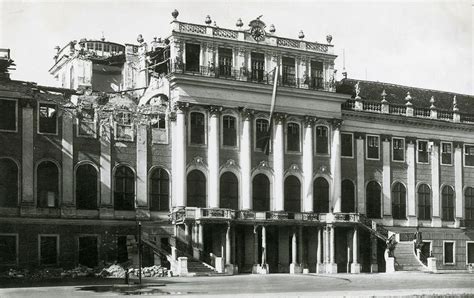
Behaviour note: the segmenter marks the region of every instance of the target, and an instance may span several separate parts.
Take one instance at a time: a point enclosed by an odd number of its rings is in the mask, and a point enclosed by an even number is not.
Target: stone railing
[[[424,108],[395,104],[372,101],[350,99],[342,105],[342,110],[351,110],[362,111],[385,114],[400,115],[411,117],[430,119],[434,119],[452,122],[463,123],[474,123],[474,115],[470,114],[462,113],[455,111],[444,110],[435,108]]]

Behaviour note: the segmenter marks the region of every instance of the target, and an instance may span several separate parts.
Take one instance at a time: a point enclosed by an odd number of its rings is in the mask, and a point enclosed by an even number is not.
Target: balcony
[[[269,85],[273,85],[274,80],[274,76],[273,72],[267,72],[257,69],[251,69],[244,67],[236,68],[234,67],[221,65],[216,67],[210,66],[189,65],[182,63],[173,63],[170,68],[170,72],[176,74],[184,74],[193,76],[210,77],[228,80],[249,82],[258,84]],[[322,77],[313,77],[299,78],[294,75],[278,76],[278,86],[302,89],[329,91],[329,83],[325,83]]]

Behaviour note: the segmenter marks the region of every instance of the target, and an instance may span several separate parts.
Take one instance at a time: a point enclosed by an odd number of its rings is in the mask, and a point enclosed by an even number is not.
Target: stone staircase
[[[414,250],[414,246],[413,242],[409,241],[403,241],[398,243],[394,252],[395,258],[396,264],[395,262],[395,267],[396,271],[427,271],[427,268],[419,260],[415,254]]]
[[[189,271],[190,275],[199,276],[201,276],[220,275],[222,273],[217,273],[214,269],[214,268],[200,261],[194,260],[195,259],[191,260],[188,260],[188,273]]]

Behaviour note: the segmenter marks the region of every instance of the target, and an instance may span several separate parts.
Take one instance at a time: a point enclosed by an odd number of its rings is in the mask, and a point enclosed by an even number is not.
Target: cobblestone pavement
[[[421,273],[404,273],[398,272],[391,274],[366,274],[352,275],[348,274],[328,275],[294,275],[284,274],[195,277],[147,279],[142,286],[107,283],[107,280],[92,281],[88,284],[76,285],[64,285],[58,284],[54,286],[5,288],[0,289],[0,297],[73,297],[96,296],[104,297],[128,295],[177,296],[205,296],[284,297],[313,297],[342,296],[358,297],[379,296],[411,296],[416,295],[420,297],[445,296],[453,296],[474,297],[474,274],[462,273],[437,274]]]

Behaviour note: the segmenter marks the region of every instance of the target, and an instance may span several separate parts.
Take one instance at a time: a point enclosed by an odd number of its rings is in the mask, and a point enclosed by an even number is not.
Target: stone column
[[[137,141],[136,145],[137,157],[137,178],[136,182],[137,186],[137,216],[146,215],[149,217],[148,204],[148,129],[147,124],[141,123],[137,125]],[[139,214],[139,212],[143,212],[145,214]]]
[[[292,264],[297,264],[297,239],[296,232],[297,231],[293,230],[292,237]]]
[[[188,223],[184,223],[185,240],[189,245],[190,242],[190,238],[189,225]]]
[[[112,136],[112,129],[113,119],[111,114],[106,121],[102,124],[101,129],[100,136],[101,134],[100,143],[100,172],[101,192],[100,215],[101,218],[109,218],[113,217],[113,201],[112,194],[113,190],[112,181],[112,158],[111,149],[113,145]]]
[[[240,188],[241,206],[242,210],[248,210],[252,209],[251,181],[251,145],[252,111],[245,109],[241,111],[242,123],[242,130],[240,142],[240,156],[241,178]]]
[[[432,227],[442,227],[441,216],[440,185],[440,168],[439,141],[433,139],[431,150],[431,176],[432,198]]]
[[[22,181],[21,204],[22,214],[24,208],[33,207],[35,206],[34,195],[34,175],[35,171],[34,162],[34,118],[33,114],[34,110],[31,105],[33,100],[29,101],[25,100],[27,104],[22,107],[22,122],[21,126],[22,138],[22,160],[21,167]]]
[[[455,183],[455,223],[456,227],[460,227],[460,221],[463,216],[463,199],[464,195],[463,190],[463,173],[462,154],[463,146],[461,142],[456,142],[454,150],[454,161]]]
[[[275,119],[273,145],[273,167],[274,171],[273,192],[274,201],[273,204],[273,211],[284,211],[284,120],[287,115],[281,114],[276,114]]]
[[[225,264],[230,266],[231,262],[232,255],[231,250],[231,227],[229,222],[226,231],[226,251],[225,256],[226,254],[225,260]]]
[[[61,114],[62,122],[62,166],[62,197],[61,212],[63,216],[72,215],[76,211],[70,207],[74,207],[74,184],[73,180],[74,174],[73,149],[74,128],[74,119],[72,110],[66,108]]]
[[[300,226],[298,228],[298,262],[301,267],[301,271],[303,268],[303,264],[304,262],[303,257],[304,259],[304,254],[303,249],[304,251],[303,242],[303,228],[304,227]]]
[[[262,227],[262,264],[266,264],[266,258],[267,254],[266,249],[266,229],[264,225]]]
[[[378,272],[377,252],[377,238],[372,232],[370,236],[371,246],[371,272],[373,273]]]
[[[324,230],[324,232],[323,239],[324,237],[324,262],[326,266],[330,263],[330,243],[329,245],[330,238],[329,232],[330,234],[330,228],[327,224]]]
[[[357,173],[357,210],[359,213],[366,214],[365,193],[365,150],[364,141],[365,135],[359,133],[354,135],[357,137],[356,142],[356,151]]]
[[[357,227],[354,227],[353,235],[353,239],[352,249],[353,247],[352,254],[352,260],[353,258],[351,265],[351,273],[360,273],[361,267],[359,263],[358,262],[358,231]]]
[[[175,131],[173,135],[172,151],[174,164],[172,169],[173,185],[173,202],[172,206],[177,207],[186,207],[186,125],[185,121],[186,117],[185,112],[185,104],[178,102],[175,107],[176,109],[176,118]]]
[[[337,273],[337,265],[335,261],[335,229],[334,225],[330,225],[328,230],[329,238],[329,263],[326,268],[326,273],[328,273],[332,274]]]
[[[382,139],[383,175],[382,194],[383,192],[383,221],[384,225],[392,226],[393,224],[392,210],[391,189],[391,150],[390,141],[391,137],[383,134]]]
[[[416,179],[415,173],[416,167],[416,150],[415,148],[416,144],[416,140],[412,138],[406,138],[409,142],[407,145],[406,157],[407,165],[407,189],[408,221],[409,226],[417,226],[418,224],[416,213],[416,195],[415,197],[416,191],[415,187]]]
[[[208,148],[208,167],[209,171],[208,184],[208,188],[209,208],[218,208],[219,206],[219,159],[219,118],[221,107],[211,106],[209,108],[209,117]]]
[[[317,229],[317,250],[316,252],[317,256],[316,273],[321,273],[323,272],[322,260],[322,241],[323,243],[322,234],[322,229],[323,228],[319,227]]]
[[[254,264],[257,265],[259,264],[258,244],[258,226],[255,226],[254,229]]]
[[[198,246],[201,250],[204,249],[203,244],[204,243],[203,236],[204,238],[203,233],[203,223],[198,222]]]
[[[314,208],[313,203],[313,158],[314,154],[313,145],[313,134],[314,118],[310,117],[305,117],[305,123],[303,145],[303,160],[302,164],[303,172],[303,180],[304,186],[303,190],[304,196],[304,202],[303,204],[305,212],[313,212]]]
[[[341,175],[342,177],[341,168],[341,137],[340,128],[342,124],[342,120],[338,119],[334,119],[332,129],[333,127],[333,133],[331,149],[331,172],[333,173],[332,196],[332,200],[333,200],[331,205],[334,209],[332,211],[336,213],[341,212]]]

